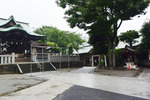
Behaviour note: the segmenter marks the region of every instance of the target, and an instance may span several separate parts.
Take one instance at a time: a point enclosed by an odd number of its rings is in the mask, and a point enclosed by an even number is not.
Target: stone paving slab
[[[73,85],[59,82],[51,81],[50,80],[45,82],[44,82],[35,86],[29,88],[16,92],[10,94],[5,96],[0,97],[0,100],[52,100],[62,93]]]
[[[5,75],[0,75],[0,96],[1,96],[17,91],[33,86],[45,81],[46,81],[45,79],[34,77],[29,76],[31,75],[27,75],[13,74],[9,74]]]
[[[77,85],[75,85],[73,86],[63,93],[58,97],[53,100],[149,100],[147,99],[141,98],[125,95],[112,92],[110,92],[102,90],[90,88],[85,87]]]
[[[93,72],[96,68],[97,67],[84,67],[74,70],[73,70],[70,72],[77,73],[89,73]]]

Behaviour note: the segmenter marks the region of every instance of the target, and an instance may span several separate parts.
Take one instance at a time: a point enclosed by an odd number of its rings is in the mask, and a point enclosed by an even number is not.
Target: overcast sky
[[[71,29],[66,21],[63,17],[64,17],[64,9],[61,8],[56,5],[55,0],[0,0],[0,17],[2,18],[6,18],[6,19],[13,15],[17,21],[20,21],[29,23],[31,28],[33,29],[43,26],[41,25],[45,25],[57,27],[57,28],[62,30],[75,32],[79,33],[83,33],[83,36],[86,40],[88,36],[87,35],[83,30],[77,28]],[[148,11],[146,15],[138,18],[137,16],[132,19],[134,20],[128,21],[124,21],[119,30],[119,34],[121,32],[125,32],[128,30],[134,29],[134,30],[138,31],[142,28],[141,27],[145,21],[150,18],[150,7],[145,11]],[[119,43],[119,47],[124,47],[123,43],[121,43],[120,45]]]

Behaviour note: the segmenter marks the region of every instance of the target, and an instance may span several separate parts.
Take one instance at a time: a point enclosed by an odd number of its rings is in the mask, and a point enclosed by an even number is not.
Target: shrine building
[[[31,44],[32,42],[30,41],[36,41],[44,37],[43,35],[40,35],[33,32],[31,30],[28,23],[16,21],[13,16],[9,16],[11,17],[7,19],[0,18],[0,45],[1,43],[0,48],[0,55],[8,55],[14,53],[18,55],[18,57],[22,57],[22,58],[26,57],[30,57],[31,51]]]

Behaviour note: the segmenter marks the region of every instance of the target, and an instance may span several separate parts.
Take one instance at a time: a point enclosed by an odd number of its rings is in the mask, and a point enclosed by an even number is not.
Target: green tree
[[[131,48],[133,44],[139,41],[135,40],[135,39],[139,38],[140,35],[139,35],[137,31],[133,30],[129,30],[129,31],[121,33],[121,35],[119,37],[120,40],[124,42],[129,44]]]
[[[50,42],[54,43],[58,45],[58,47],[63,47],[67,48],[67,46],[70,42],[72,45],[73,49],[78,50],[79,50],[79,45],[82,45],[83,41],[84,42],[86,41],[81,38],[81,34],[77,34],[73,32],[63,31],[60,30],[54,27],[48,26],[42,26],[41,28],[37,28],[35,31],[35,33],[41,34],[46,36],[45,37],[43,40],[39,40],[44,42],[46,42],[44,43]]]
[[[149,22],[145,22],[142,27],[140,31],[142,34],[142,40],[140,45],[138,49],[138,51],[142,58],[142,60],[147,60],[148,59],[148,55],[150,51],[150,20]]]
[[[73,53],[73,47],[72,43],[69,43],[67,46],[69,50],[69,55]]]
[[[58,45],[56,43],[47,41],[46,44],[50,45],[51,47],[51,52],[55,53],[59,53],[60,49]]]
[[[112,59],[111,55],[112,43],[111,44],[112,40],[111,31],[110,31],[105,27],[107,27],[106,25],[108,24],[104,24],[102,21],[98,23],[91,26],[91,30],[89,32],[88,30],[89,37],[90,35],[89,39],[89,43],[93,45],[93,49],[92,51],[96,54],[108,54],[108,65],[111,66],[112,66],[112,61],[111,57]]]
[[[116,59],[116,63],[118,67],[122,66],[123,62],[123,59],[121,53],[122,50],[120,49],[116,49],[115,51]]]
[[[109,42],[110,41],[112,46],[113,60],[112,58],[113,64],[114,69],[116,65],[115,60],[115,50],[117,38],[117,33],[122,23],[122,21],[131,19],[131,17],[133,17],[136,15],[144,13],[145,8],[147,8],[147,7],[150,2],[150,0],[56,0],[57,4],[61,7],[65,8],[66,7],[68,8],[65,13],[67,16],[65,17],[68,22],[69,22],[71,27],[75,27],[76,26],[83,29],[87,30],[88,29],[90,30],[93,25],[101,22],[105,23],[103,27],[104,28],[106,28],[106,30],[111,30],[112,37],[111,37],[109,36],[110,34],[109,31],[107,31],[109,35],[107,37]],[[108,27],[105,27],[106,25]],[[112,40],[111,42],[111,38],[112,38]],[[103,26],[98,26],[101,27]],[[99,38],[101,38],[100,36]]]
[[[145,23],[144,23],[140,31],[142,34],[142,44],[143,42],[146,46],[147,44],[147,48],[148,46],[150,50],[150,21]]]
[[[147,44],[143,43],[140,43],[136,50],[138,54],[139,58],[138,56],[138,60],[148,60],[149,59],[148,55],[149,53],[149,46],[148,48]]]

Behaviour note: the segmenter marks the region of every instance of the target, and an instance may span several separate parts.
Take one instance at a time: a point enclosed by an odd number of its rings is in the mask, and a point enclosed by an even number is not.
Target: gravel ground
[[[45,81],[47,80],[40,78],[32,77],[28,75],[27,77],[27,75],[13,74],[8,74],[6,75],[0,75],[0,96],[3,96],[11,93],[14,92],[30,87],[36,85]]]

